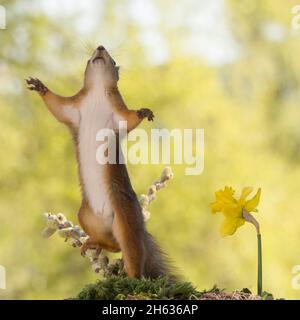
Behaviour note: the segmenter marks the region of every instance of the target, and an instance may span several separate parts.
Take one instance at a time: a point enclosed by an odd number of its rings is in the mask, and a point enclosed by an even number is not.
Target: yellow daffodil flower
[[[222,236],[233,235],[239,227],[243,225],[246,220],[243,214],[244,210],[249,213],[252,212],[257,212],[257,207],[259,203],[260,199],[261,189],[259,188],[257,192],[251,199],[247,200],[247,198],[254,189],[251,187],[247,187],[243,189],[239,198],[240,199],[235,198],[234,195],[235,192],[232,187],[225,186],[224,190],[220,190],[215,193],[216,201],[211,204],[212,213],[223,212],[225,219],[221,227],[221,232]]]

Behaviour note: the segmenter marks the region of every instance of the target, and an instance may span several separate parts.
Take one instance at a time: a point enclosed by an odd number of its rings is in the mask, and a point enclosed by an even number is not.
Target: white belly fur
[[[113,213],[104,181],[104,166],[100,164],[96,161],[96,151],[100,144],[101,143],[96,141],[96,135],[99,130],[103,128],[112,128],[113,124],[113,115],[108,105],[103,102],[103,98],[87,97],[82,103],[80,110],[80,121],[78,139],[78,150],[80,165],[80,172],[85,194],[90,205],[95,214],[101,216],[108,224],[112,224]]]

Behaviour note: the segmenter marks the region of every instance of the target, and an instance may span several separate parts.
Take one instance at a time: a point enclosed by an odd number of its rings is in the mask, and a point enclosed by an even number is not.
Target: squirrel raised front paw
[[[149,119],[147,120],[149,121],[153,121],[154,119],[154,115],[152,111],[149,109],[147,108],[143,108],[137,111],[137,116],[142,119],[145,118]]]
[[[29,86],[27,87],[29,90],[33,90],[36,91],[42,95],[45,95],[47,93],[48,89],[39,79],[30,77],[29,79],[26,79],[26,81]]]

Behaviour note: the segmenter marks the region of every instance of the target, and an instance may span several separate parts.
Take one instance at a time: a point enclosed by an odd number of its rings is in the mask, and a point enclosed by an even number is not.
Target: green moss
[[[101,300],[114,300],[137,299],[181,299],[181,300],[194,298],[199,298],[202,293],[197,291],[191,283],[187,282],[171,282],[167,277],[162,277],[155,280],[143,279],[136,279],[118,276],[112,276],[88,285],[79,293],[75,299],[86,300],[86,299]]]
[[[199,291],[189,282],[180,281],[176,282],[172,281],[166,277],[162,277],[154,280],[146,279],[135,279],[122,276],[110,276],[91,284],[85,286],[81,292],[73,299],[84,300],[167,300],[185,300],[189,299],[210,300],[258,300],[273,299],[272,295],[268,293],[264,293],[262,297],[257,296],[251,293],[250,289],[245,288],[240,291],[226,292],[216,286],[209,290]]]

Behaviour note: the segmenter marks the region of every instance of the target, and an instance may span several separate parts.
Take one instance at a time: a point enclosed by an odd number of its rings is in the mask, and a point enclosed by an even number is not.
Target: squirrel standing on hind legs
[[[37,91],[55,118],[69,127],[75,142],[82,193],[82,203],[78,213],[79,222],[89,238],[87,242],[81,248],[83,255],[89,247],[98,247],[113,252],[122,252],[125,270],[129,277],[145,277],[154,278],[164,275],[172,276],[167,258],[146,229],[141,208],[131,184],[125,164],[120,163],[118,155],[115,164],[99,164],[96,159],[96,152],[100,143],[96,141],[96,135],[99,130],[105,128],[117,131],[119,121],[127,121],[127,130],[130,131],[139,125],[144,118],[153,121],[154,115],[150,109],[129,110],[125,104],[119,91],[117,85],[119,78],[118,68],[115,62],[103,46],[99,46],[88,61],[86,68],[83,88],[75,95],[71,97],[64,97],[57,95],[48,89],[40,80],[31,78],[27,79],[28,89]],[[115,152],[119,152],[118,140]]]

